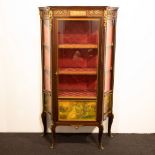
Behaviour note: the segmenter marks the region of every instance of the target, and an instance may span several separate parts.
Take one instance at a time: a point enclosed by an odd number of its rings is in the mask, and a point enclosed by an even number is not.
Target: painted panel
[[[112,93],[108,93],[104,94],[104,110],[103,108],[104,114],[109,114],[107,113],[111,112],[112,108]]]
[[[95,121],[96,119],[96,100],[59,100],[58,103],[59,107],[58,105],[59,121]]]

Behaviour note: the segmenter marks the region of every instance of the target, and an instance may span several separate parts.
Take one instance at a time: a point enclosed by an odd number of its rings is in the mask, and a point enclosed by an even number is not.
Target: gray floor
[[[49,148],[51,139],[51,135],[49,134],[45,137],[41,137],[39,133],[0,133],[0,155],[155,155],[155,134],[114,134],[114,138],[111,138],[107,137],[104,133],[103,140],[104,150],[98,150],[97,143],[97,134],[57,134],[57,144],[55,149],[53,150]]]

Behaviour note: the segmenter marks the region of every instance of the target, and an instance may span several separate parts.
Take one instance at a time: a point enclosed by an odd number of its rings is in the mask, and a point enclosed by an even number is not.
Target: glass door
[[[96,121],[97,101],[97,94],[98,86],[97,88],[98,83],[97,78],[98,80],[98,65],[99,43],[99,19],[89,18],[59,18],[56,23],[57,29],[57,71],[57,87],[58,109],[58,121]]]

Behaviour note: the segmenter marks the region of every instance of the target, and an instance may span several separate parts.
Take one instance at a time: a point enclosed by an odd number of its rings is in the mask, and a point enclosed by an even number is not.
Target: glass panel
[[[44,69],[44,90],[48,91],[52,90],[50,88],[50,74],[49,70]]]
[[[88,71],[92,69],[94,71],[96,71],[97,65],[97,49],[59,49],[59,62],[58,60],[60,70],[59,71],[63,70],[67,70],[66,71],[72,68],[73,72],[75,68],[75,71],[81,70],[82,72],[82,70],[87,71],[88,69]]]
[[[94,20],[59,20],[58,25],[58,40],[59,44],[97,44],[98,42],[98,21]]]
[[[97,79],[98,57],[98,46],[99,38],[99,20],[91,19],[93,20],[83,20],[72,19],[68,20],[58,20],[58,72],[57,70],[58,76],[58,98],[96,98],[97,94]]]
[[[43,20],[43,37],[44,45],[49,45],[50,43],[50,31],[49,24],[50,24],[49,20]]]
[[[92,100],[60,100],[58,101],[59,105],[58,107],[59,109],[59,120],[62,121],[64,120],[69,121],[95,121],[96,119],[96,101],[94,100],[90,101]]]
[[[104,92],[110,91],[111,89],[111,84],[112,80],[111,82],[112,78],[112,76],[111,78],[112,74],[111,71],[106,71],[105,74],[105,81]]]
[[[74,98],[80,97],[85,98],[96,98],[97,93],[96,92],[97,88],[96,83],[97,85],[97,78],[96,76],[82,75],[59,75],[59,86],[58,84],[59,91],[58,93],[59,97],[60,97],[67,98],[65,97]]]
[[[105,62],[105,66],[106,72],[108,70],[112,70],[112,55],[113,57],[112,53],[113,55],[112,51],[112,47],[107,47],[106,50]]]
[[[50,91],[51,90],[50,85],[50,70],[51,72],[50,67],[50,39],[49,24],[49,20],[44,20],[43,23],[43,77],[44,85],[43,83],[44,90]]]
[[[111,20],[107,20],[107,42],[106,40],[107,46],[112,45],[113,45],[113,21]]]
[[[104,92],[110,91],[112,88],[112,84],[110,83],[112,83],[111,79],[112,81],[112,73],[113,67],[112,69],[113,65],[113,39],[114,41],[113,32],[113,21],[111,20],[107,20],[107,30],[106,34],[107,32],[106,43],[106,47],[105,62],[105,83]]]

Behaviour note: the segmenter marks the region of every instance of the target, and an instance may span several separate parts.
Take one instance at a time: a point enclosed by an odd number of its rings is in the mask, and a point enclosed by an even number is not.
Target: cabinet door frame
[[[52,30],[51,41],[52,49],[51,47],[52,63],[52,80],[52,95],[53,121],[58,123],[62,122],[62,124],[68,123],[73,124],[93,124],[94,122],[94,126],[96,123],[100,123],[102,122],[103,114],[102,112],[103,106],[104,99],[103,101],[104,75],[103,76],[104,71],[104,60],[105,42],[105,30],[103,25],[104,19],[103,21],[103,17],[53,17],[52,24]],[[74,18],[75,19],[81,20],[79,19],[88,20],[95,19],[99,20],[99,30],[98,57],[98,65],[97,82],[97,106],[96,117],[96,121],[59,121],[58,118],[58,103],[57,80],[57,60],[58,62],[57,55],[58,54],[57,51],[58,47],[57,46],[57,20],[60,19],[66,19],[70,20]]]

